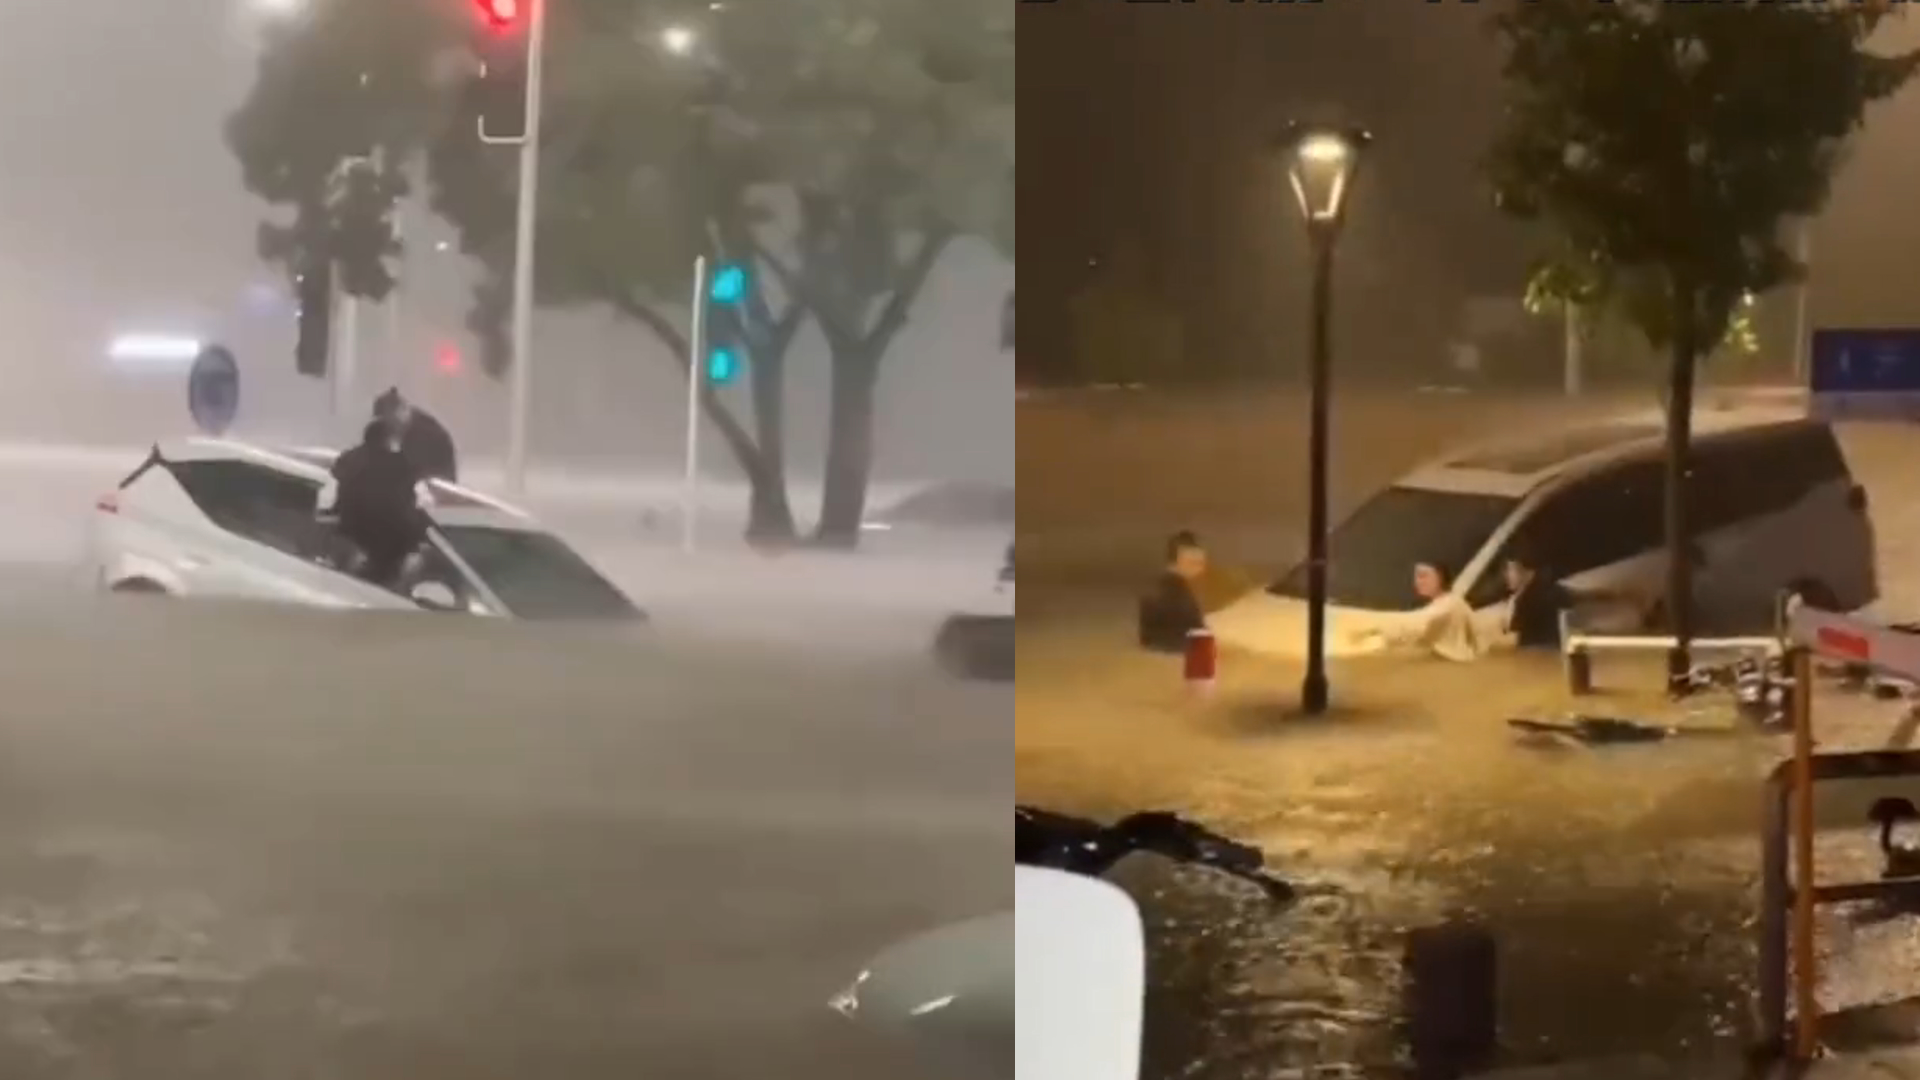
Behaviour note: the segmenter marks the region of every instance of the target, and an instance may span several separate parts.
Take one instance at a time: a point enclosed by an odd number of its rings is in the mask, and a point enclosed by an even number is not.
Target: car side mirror
[[[414,585],[409,593],[410,598],[422,608],[438,611],[458,611],[461,605],[453,590],[445,582],[435,581],[425,581]]]

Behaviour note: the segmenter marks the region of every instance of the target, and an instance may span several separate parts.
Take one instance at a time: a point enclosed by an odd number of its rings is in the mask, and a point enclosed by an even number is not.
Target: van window
[[[1328,601],[1337,605],[1377,611],[1410,611],[1423,605],[1412,590],[1413,567],[1422,562],[1439,564],[1456,575],[1476,556],[1519,504],[1513,497],[1390,486],[1369,500],[1329,534]],[[1274,595],[1301,598],[1306,596],[1306,568],[1303,563],[1269,588]]]
[[[1664,465],[1657,460],[1625,462],[1573,483],[1547,496],[1523,521],[1502,556],[1520,549],[1559,579],[1617,563],[1661,546],[1664,534]],[[1498,600],[1504,588],[1499,575],[1490,571],[1477,582],[1467,600],[1478,607]]]
[[[1825,483],[1850,483],[1849,469],[1834,434],[1828,426],[1808,423],[1782,426],[1708,441],[1694,450],[1694,488],[1697,530],[1714,530],[1751,518],[1787,511]]]

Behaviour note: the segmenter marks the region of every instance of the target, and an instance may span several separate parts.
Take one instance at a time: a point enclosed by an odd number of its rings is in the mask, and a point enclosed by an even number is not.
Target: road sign
[[[1810,376],[1812,414],[1827,419],[1920,420],[1920,329],[1819,329],[1812,333]]]
[[[192,364],[188,381],[188,404],[190,413],[197,427],[209,436],[221,436],[230,428],[237,415],[240,389],[240,374],[236,358],[229,349],[217,344],[210,344],[203,348]]]

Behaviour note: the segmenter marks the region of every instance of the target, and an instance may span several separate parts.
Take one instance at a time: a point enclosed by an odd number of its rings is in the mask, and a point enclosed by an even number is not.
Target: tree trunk
[[[854,355],[837,357],[833,369],[828,438],[821,509],[815,540],[821,546],[852,551],[859,543],[873,461],[873,432],[878,369],[878,352],[867,347]]]
[[[750,373],[755,409],[755,423],[761,440],[756,443],[710,385],[699,392],[699,407],[722,438],[748,480],[750,491],[747,537],[754,542],[777,543],[797,536],[787,491],[784,451],[784,356],[797,331],[800,318],[796,314],[781,322]],[[648,328],[662,344],[687,378],[701,378],[690,357],[688,340],[669,321],[646,304],[616,295],[612,301],[616,309]],[[764,442],[769,428],[783,437],[778,441]]]
[[[1697,290],[1685,281],[1676,282],[1674,293],[1675,317],[1668,371],[1665,513],[1667,560],[1666,606],[1670,632],[1677,642],[1668,655],[1669,685],[1677,687],[1691,666],[1690,648],[1695,626],[1693,587],[1694,564],[1690,498],[1691,476],[1691,429],[1696,363],[1700,353]]]
[[[750,473],[750,502],[746,538],[754,545],[784,545],[792,542],[798,536],[786,482],[784,407],[786,342],[771,342],[762,354],[752,358],[749,375],[754,412],[758,467]]]

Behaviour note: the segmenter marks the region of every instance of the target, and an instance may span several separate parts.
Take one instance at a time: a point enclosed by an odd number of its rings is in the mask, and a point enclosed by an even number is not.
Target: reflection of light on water
[[[1400,883],[1394,875],[1378,871],[1346,871],[1305,883],[1306,893],[1293,905],[1273,906],[1254,889],[1209,871],[1140,862],[1125,867],[1124,880],[1142,903],[1153,945],[1150,976],[1159,985],[1199,980],[1206,986],[1198,1000],[1169,1003],[1176,1015],[1149,1016],[1149,1060],[1160,1074],[1186,1076],[1313,1077],[1363,1076],[1398,1067],[1396,1033],[1400,928],[1435,914],[1443,905],[1434,889]]]

